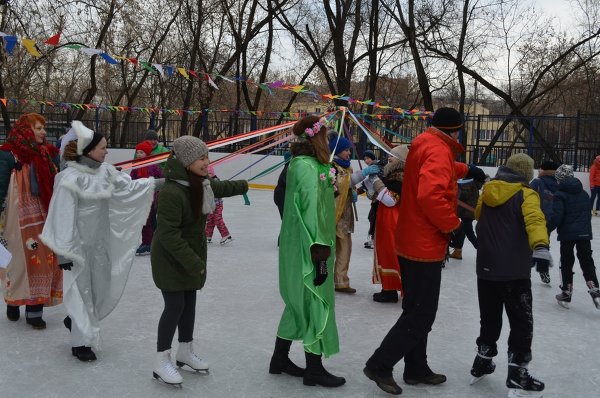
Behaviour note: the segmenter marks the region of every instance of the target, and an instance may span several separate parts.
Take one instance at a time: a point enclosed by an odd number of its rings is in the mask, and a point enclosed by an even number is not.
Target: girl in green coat
[[[157,226],[151,247],[151,258],[153,278],[156,285],[161,291],[164,299],[165,305],[158,327],[157,356],[154,365],[153,376],[168,384],[181,385],[182,377],[171,362],[171,343],[177,328],[179,344],[175,363],[180,367],[186,366],[195,371],[208,371],[208,364],[194,353],[192,344],[195,318],[196,291],[203,287],[206,279],[207,248],[205,230],[207,215],[214,210],[214,198],[227,197],[246,193],[248,189],[247,181],[218,181],[208,179],[208,146],[197,137],[183,136],[174,141],[173,154],[167,161],[163,171],[166,179],[158,200],[157,213]]]
[[[338,336],[335,318],[333,278],[327,278],[332,271],[336,231],[334,192],[334,173],[329,162],[330,154],[326,134],[325,120],[314,116],[308,116],[296,123],[292,131],[299,139],[291,145],[292,160],[288,167],[279,252],[279,288],[285,307],[279,324],[274,353],[271,360],[269,372],[273,374],[285,373],[302,378],[305,385],[320,385],[328,387],[337,387],[345,384],[345,379],[331,374],[324,369],[321,360],[322,354],[329,356],[339,352]],[[306,358],[306,370],[295,365],[288,356],[292,340],[302,340]]]

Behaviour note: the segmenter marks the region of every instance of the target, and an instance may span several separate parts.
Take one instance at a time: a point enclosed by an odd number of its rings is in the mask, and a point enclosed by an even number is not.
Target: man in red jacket
[[[366,364],[364,374],[386,392],[398,395],[403,391],[396,383],[392,374],[394,366],[403,358],[405,362],[403,379],[408,384],[439,384],[446,381],[446,376],[434,373],[427,364],[427,339],[437,312],[441,280],[441,272],[451,233],[461,225],[456,213],[457,203],[457,179],[464,177],[470,169],[466,164],[455,162],[455,158],[464,150],[457,140],[463,121],[462,115],[453,108],[440,108],[434,113],[431,126],[412,141],[405,168],[399,218],[396,236],[396,252],[400,261],[401,276],[404,288],[403,313]],[[473,171],[484,173],[479,169],[473,167]]]

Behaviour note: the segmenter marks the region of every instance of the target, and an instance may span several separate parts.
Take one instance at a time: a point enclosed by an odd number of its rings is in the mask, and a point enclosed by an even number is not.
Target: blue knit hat
[[[339,142],[337,136],[333,136],[329,141],[329,148],[331,152],[333,152],[335,148],[335,155],[337,155],[343,151],[347,149],[351,148],[351,144],[349,140],[346,138],[342,136],[339,137]],[[337,148],[336,145],[336,141],[337,143]]]
[[[370,150],[365,150],[364,154],[363,155],[363,159],[364,157],[368,157],[372,160],[376,160],[376,156],[374,152]]]

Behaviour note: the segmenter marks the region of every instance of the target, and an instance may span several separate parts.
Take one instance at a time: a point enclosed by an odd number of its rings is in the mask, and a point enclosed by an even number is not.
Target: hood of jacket
[[[171,180],[180,181],[184,181],[189,182],[189,177],[187,172],[185,168],[180,161],[175,158],[174,156],[170,156],[166,162],[163,171],[165,178]]]
[[[527,186],[525,178],[505,166],[500,166],[495,178],[485,185],[481,196],[482,202],[488,206],[492,207],[496,207],[504,204],[518,192],[520,191],[523,186]]]
[[[564,180],[558,184],[558,190],[564,192],[574,194],[581,192],[583,188],[581,181],[575,177],[570,176],[572,177],[568,177]]]

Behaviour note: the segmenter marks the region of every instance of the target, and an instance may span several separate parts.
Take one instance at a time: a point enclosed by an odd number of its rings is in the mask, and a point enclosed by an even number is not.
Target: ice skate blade
[[[569,306],[569,303],[567,302],[562,301],[558,301],[559,306],[563,307],[563,308],[567,309],[571,308]]]
[[[543,397],[543,391],[528,391],[520,389],[509,389],[508,397],[511,398],[520,398],[524,397],[531,398],[539,398]]]
[[[176,388],[182,389],[182,383],[169,383],[163,380],[157,373],[153,372],[153,377],[156,381],[166,385],[175,387]]]
[[[594,306],[595,304],[596,309],[600,310],[600,298],[594,298],[593,300]]]
[[[195,372],[209,374],[209,368],[201,369],[196,369],[185,363],[178,361],[176,361],[176,365],[180,368],[184,370],[188,370],[190,369]]]
[[[478,382],[486,376],[488,375],[481,375],[483,376],[476,377],[472,376],[472,377],[469,384],[472,385]]]

